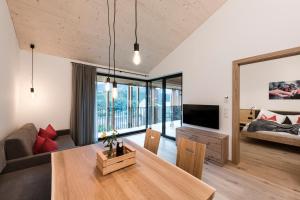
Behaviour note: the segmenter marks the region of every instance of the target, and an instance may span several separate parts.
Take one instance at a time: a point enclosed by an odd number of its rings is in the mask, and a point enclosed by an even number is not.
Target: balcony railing
[[[115,109],[115,128],[118,130],[123,129],[127,129],[135,127],[146,127],[146,107],[135,108],[137,107],[131,107],[133,108],[121,109]],[[98,132],[107,131],[112,131],[112,125],[113,109],[111,108],[107,109],[97,108],[97,122]],[[166,121],[173,121],[181,119],[181,106],[166,106]],[[162,107],[160,106],[148,107],[149,113],[153,113],[151,117],[149,114],[149,124],[162,123]]]
[[[115,127],[117,130],[135,127],[144,126],[146,125],[146,109],[147,108],[143,107],[142,108],[138,108],[120,109],[115,109]],[[97,109],[97,120],[98,130],[99,132],[106,131],[110,131],[112,130],[112,126],[113,120],[112,122],[113,112],[112,114],[113,110],[114,109],[111,108],[107,109]]]

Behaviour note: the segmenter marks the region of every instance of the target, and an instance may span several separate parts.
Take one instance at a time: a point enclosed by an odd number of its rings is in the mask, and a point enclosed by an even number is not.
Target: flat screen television
[[[183,123],[193,125],[210,128],[217,129],[219,129],[219,106],[217,105],[201,105],[187,104],[183,104]]]

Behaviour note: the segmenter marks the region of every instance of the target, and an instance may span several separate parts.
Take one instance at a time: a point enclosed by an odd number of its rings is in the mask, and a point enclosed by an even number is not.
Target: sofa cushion
[[[21,170],[39,165],[40,165],[52,162],[51,161],[51,153],[47,153],[44,153],[33,155],[20,158],[7,161],[6,163],[6,167],[5,167],[0,175],[1,177],[1,174],[4,174],[12,172],[19,170]]]
[[[40,128],[38,134],[39,136],[45,138],[45,139],[48,138],[52,139],[53,135],[52,137],[49,132],[47,130]]]
[[[45,152],[52,152],[58,150],[58,146],[57,143],[49,138],[46,138],[46,140],[42,146],[42,150],[43,154]]]
[[[5,139],[5,145],[6,159],[9,160],[26,156],[33,155],[33,153],[32,148],[37,134],[37,130],[35,126],[32,124],[25,124],[24,126],[19,129],[15,131],[7,137]]]
[[[49,124],[46,129],[46,130],[49,134],[48,137],[52,139],[55,139],[57,136],[57,132],[56,131],[51,124]]]
[[[35,154],[42,153],[42,148],[46,140],[46,139],[38,135],[36,136],[36,140],[33,147],[33,153]]]
[[[55,141],[57,142],[58,146],[58,150],[62,150],[71,148],[75,147],[74,141],[72,139],[70,135],[64,135],[57,137]]]
[[[47,126],[47,129],[40,128],[38,134],[41,138],[42,137],[46,139],[46,138],[55,139],[57,135],[55,130],[55,132],[54,133],[51,129],[50,132]]]
[[[1,172],[5,167],[6,165],[6,160],[4,146],[4,140],[0,141],[0,174]]]
[[[0,175],[0,199],[6,200],[40,200],[38,199],[44,200],[51,199],[51,164],[50,163],[41,165],[20,170]]]

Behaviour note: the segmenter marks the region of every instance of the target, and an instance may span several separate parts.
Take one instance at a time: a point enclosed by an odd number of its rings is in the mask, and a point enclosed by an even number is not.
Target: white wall
[[[78,62],[86,64],[91,64],[66,58],[58,57],[34,52],[34,82],[35,94],[33,99],[30,92],[31,84],[31,51],[20,50],[20,68],[18,74],[18,81],[17,122],[19,126],[31,122],[35,124],[37,128],[46,127],[50,122],[54,127],[56,129],[66,129],[70,128],[71,97],[72,81],[72,67],[71,62]],[[97,71],[107,73],[107,70],[99,70]],[[115,73],[124,76],[126,74]],[[101,67],[106,67],[99,65],[95,65]]]
[[[299,0],[229,0],[223,6],[200,27],[157,66],[150,73],[158,75],[172,73],[179,71],[183,71],[183,103],[212,104],[219,104],[221,108],[220,131],[232,135],[231,121],[232,71],[232,61],[238,59],[293,47],[300,45],[300,26],[296,25],[300,23],[300,14],[299,10],[300,4]],[[229,100],[227,104],[223,102],[225,96],[229,96]],[[231,138],[230,140],[230,151],[231,149]]]
[[[0,64],[0,119],[0,139],[4,138],[8,134],[16,128],[16,100],[16,73],[18,68],[19,56],[19,49],[17,40],[15,32],[13,25],[6,2],[7,1],[0,1]]]
[[[34,53],[34,82],[35,94],[33,99],[30,92],[31,84],[31,52],[27,51],[21,50],[20,57],[20,67],[18,76],[19,94],[17,107],[18,115],[18,124],[22,125],[29,122],[33,122],[38,127],[46,127],[50,122],[57,129],[66,129],[70,127],[71,94],[71,60],[64,58],[57,57],[44,54]]]
[[[300,56],[294,56],[292,57],[284,58],[275,60],[257,63],[242,66],[240,74],[241,74],[240,102],[241,108],[248,109],[254,106],[258,109],[264,108],[270,110],[293,111],[300,111],[300,100],[269,100],[268,90],[270,82],[287,81],[294,81],[300,79]]]

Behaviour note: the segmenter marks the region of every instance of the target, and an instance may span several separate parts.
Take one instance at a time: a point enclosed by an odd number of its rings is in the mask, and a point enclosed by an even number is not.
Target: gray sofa
[[[11,200],[37,200],[42,199],[44,200],[51,199],[51,153],[33,154],[32,148],[34,144],[36,136],[38,132],[36,128],[33,124],[27,124],[9,135],[0,142],[0,198],[4,200],[8,199]],[[75,147],[75,145],[70,135],[70,130],[61,130],[57,132],[58,136],[55,140],[58,145],[58,151]]]

